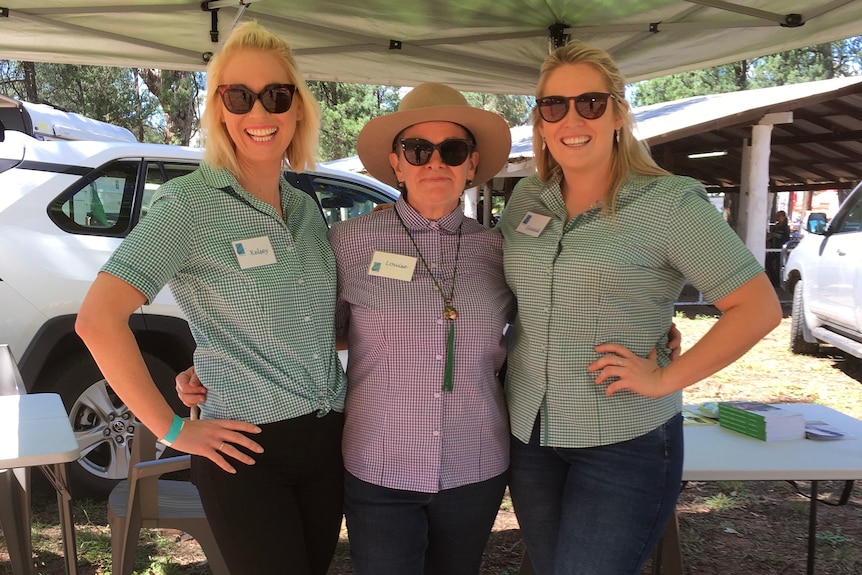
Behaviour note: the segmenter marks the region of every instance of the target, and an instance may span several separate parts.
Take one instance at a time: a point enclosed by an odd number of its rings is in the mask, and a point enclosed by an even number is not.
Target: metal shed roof
[[[735,191],[739,190],[743,142],[751,137],[751,127],[766,114],[792,111],[793,123],[773,125],[769,170],[771,191],[806,189],[849,188],[862,179],[862,77],[847,77],[822,81],[690,98],[636,109],[639,135],[649,143],[654,157],[668,170],[697,178],[707,186],[720,188],[712,191]],[[724,156],[690,158],[691,153],[726,152]]]

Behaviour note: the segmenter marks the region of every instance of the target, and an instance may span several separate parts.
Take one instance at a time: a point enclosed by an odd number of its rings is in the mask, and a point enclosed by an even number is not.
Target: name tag
[[[550,220],[551,216],[530,212],[526,214],[516,229],[516,231],[533,237],[538,237],[544,229]]]
[[[403,255],[379,251],[375,251],[368,269],[368,275],[384,277],[404,281],[411,281],[415,268],[417,262],[417,258]]]
[[[262,236],[232,242],[233,250],[241,269],[247,269],[276,263],[276,258],[268,236]]]

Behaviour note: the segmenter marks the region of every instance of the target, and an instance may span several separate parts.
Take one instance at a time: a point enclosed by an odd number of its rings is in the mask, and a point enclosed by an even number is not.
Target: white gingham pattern
[[[502,331],[514,312],[514,301],[503,276],[500,234],[464,216],[460,209],[434,222],[423,218],[401,196],[395,207],[333,225],[329,235],[338,264],[339,294],[337,326],[349,336],[348,389],[343,449],[346,468],[356,477],[379,486],[430,493],[491,479],[508,469],[508,421],[501,384],[495,375],[506,357]],[[453,305],[457,310],[453,392],[442,392],[448,325],[442,316],[444,303],[424,265],[417,259],[412,282],[367,274],[375,250],[419,258],[414,245],[396,217],[395,209],[401,216],[447,295],[451,288],[459,225],[463,225]]]
[[[500,228],[504,236],[505,275],[517,298],[519,313],[514,324],[509,353],[507,397],[513,434],[527,443],[537,416],[541,412],[541,444],[548,446],[577,448],[608,444],[631,439],[652,430],[681,410],[681,391],[655,400],[624,390],[607,398],[586,367],[600,356],[593,349],[600,343],[619,343],[644,358],[655,346],[661,366],[670,360],[665,345],[675,303],[686,278],[711,302],[722,298],[760,273],[763,269],[709,201],[702,185],[690,178],[630,175],[618,196],[615,219],[602,215],[600,207],[590,209],[566,223],[567,213],[561,197],[558,179],[544,186],[536,175],[519,182],[502,216]],[[552,217],[538,238],[515,231],[528,211]]]
[[[202,405],[202,417],[235,419],[263,424],[316,412],[321,416],[333,409],[342,412],[346,381],[334,345],[334,312],[336,293],[335,261],[326,236],[326,228],[316,203],[306,194],[281,181],[283,220],[272,207],[248,194],[227,170],[214,171],[205,163],[197,171],[164,184],[156,194],[148,213],[116,250],[103,269],[138,288],[150,301],[167,283],[188,320],[196,343],[195,368],[209,395]],[[234,251],[233,241],[267,236],[275,253],[276,263],[241,270]]]

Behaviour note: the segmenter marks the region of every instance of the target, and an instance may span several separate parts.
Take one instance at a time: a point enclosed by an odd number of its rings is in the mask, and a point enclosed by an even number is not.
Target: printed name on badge
[[[368,269],[368,275],[384,277],[404,281],[411,281],[417,261],[416,257],[379,251],[375,251]]]
[[[542,232],[550,220],[551,216],[530,212],[526,214],[516,229],[516,231],[533,237],[538,237]]]
[[[247,269],[276,263],[275,253],[267,236],[262,236],[232,242],[233,250],[241,269]]]

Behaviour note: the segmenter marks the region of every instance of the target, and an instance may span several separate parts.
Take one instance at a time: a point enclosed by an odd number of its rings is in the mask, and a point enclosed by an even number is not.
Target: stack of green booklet
[[[759,402],[742,401],[718,402],[719,424],[723,427],[766,441],[775,441],[801,439],[805,438],[805,420],[802,414],[788,409]]]

